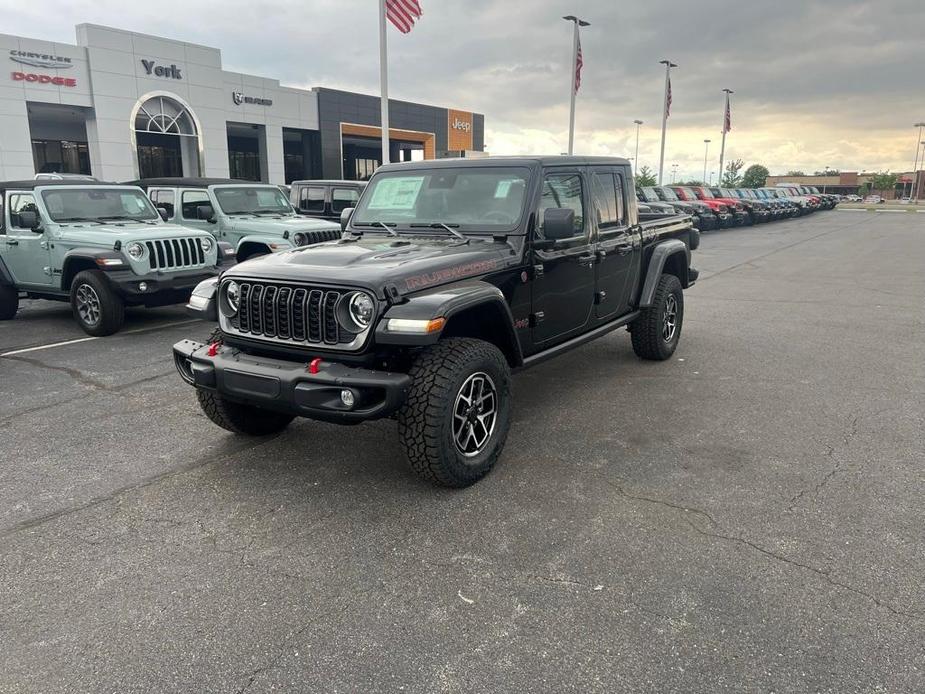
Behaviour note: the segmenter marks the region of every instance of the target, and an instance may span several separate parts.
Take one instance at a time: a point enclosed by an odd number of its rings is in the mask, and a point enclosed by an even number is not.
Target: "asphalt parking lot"
[[[925,689],[925,443],[925,216],[830,213],[753,228],[707,233],[694,259],[702,278],[687,294],[684,333],[675,358],[665,363],[640,363],[622,331],[515,377],[515,421],[500,466],[479,485],[457,492],[430,487],[405,470],[393,422],[345,428],[300,420],[279,437],[239,440],[208,423],[174,371],[168,347],[181,337],[204,337],[209,326],[188,321],[180,309],[130,312],[123,334],[84,341],[65,305],[28,301],[17,320],[0,324],[0,692],[618,692],[918,692]]]

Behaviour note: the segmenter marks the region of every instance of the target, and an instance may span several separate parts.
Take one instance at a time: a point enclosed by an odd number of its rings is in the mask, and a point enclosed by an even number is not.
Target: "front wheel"
[[[254,436],[261,436],[280,432],[286,428],[295,417],[228,400],[215,393],[197,389],[197,397],[201,408],[208,418],[217,425],[233,433]]]
[[[71,285],[70,300],[75,320],[86,333],[93,336],[106,336],[115,333],[122,327],[124,320],[124,302],[113,290],[101,272],[97,270],[85,270],[76,274]]]
[[[640,311],[640,315],[631,325],[632,346],[637,356],[647,360],[666,360],[672,356],[679,342],[683,319],[683,291],[679,280],[675,275],[664,274],[659,279],[655,294],[653,305]]]
[[[481,340],[466,338],[449,338],[425,349],[415,361],[409,373],[412,379],[406,403],[398,414],[400,439],[412,469],[423,478],[443,486],[457,488],[469,486],[484,477],[494,466],[504,446],[510,425],[511,407],[511,382],[510,369],[504,356],[494,345]]]

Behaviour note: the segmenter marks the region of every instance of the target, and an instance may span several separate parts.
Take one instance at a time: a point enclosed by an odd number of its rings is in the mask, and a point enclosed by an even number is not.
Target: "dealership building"
[[[6,69],[0,73],[0,180],[28,179],[40,172],[84,173],[110,182],[162,176],[228,177],[274,183],[313,178],[365,180],[381,162],[380,98],[327,88],[298,89],[282,86],[277,80],[222,70],[221,50],[97,25],[81,24],[76,27],[76,44],[53,43],[37,39],[0,34],[0,53]],[[389,104],[391,161],[474,155],[484,150],[484,115],[456,109],[392,100]]]

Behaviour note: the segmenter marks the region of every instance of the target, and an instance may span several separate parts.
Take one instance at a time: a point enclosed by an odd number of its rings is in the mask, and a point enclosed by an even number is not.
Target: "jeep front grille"
[[[169,239],[145,241],[151,270],[167,270],[186,269],[205,265],[205,255],[199,239],[186,237]]]
[[[335,313],[337,304],[344,291],[332,289],[247,281],[239,283],[238,312],[228,319],[233,333],[249,336],[306,345],[331,346],[344,345],[354,342],[358,335],[341,329]]]

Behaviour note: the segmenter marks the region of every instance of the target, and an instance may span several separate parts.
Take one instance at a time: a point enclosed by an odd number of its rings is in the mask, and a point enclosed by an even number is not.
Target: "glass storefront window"
[[[32,144],[34,161],[36,173],[65,173],[91,175],[90,159],[87,142],[78,142],[63,140],[43,140],[33,139]]]

